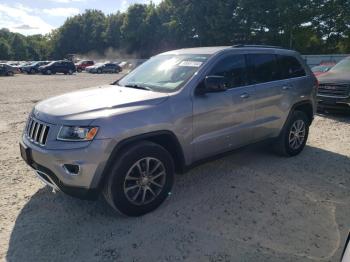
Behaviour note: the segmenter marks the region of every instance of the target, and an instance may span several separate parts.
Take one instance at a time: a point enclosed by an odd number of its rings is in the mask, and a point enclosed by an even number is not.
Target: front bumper
[[[69,195],[84,199],[95,199],[100,191],[100,182],[105,166],[110,154],[107,149],[110,141],[109,139],[103,140],[94,140],[86,147],[77,149],[65,150],[50,150],[35,144],[28,140],[24,134],[21,147],[26,149],[26,156],[21,152],[22,157],[26,162],[30,166],[36,171],[37,175],[41,177],[41,180],[51,187],[57,190],[58,189]],[[63,166],[69,164],[79,166],[79,172],[76,174],[69,173]]]
[[[318,95],[317,97],[318,105],[319,108],[327,108],[334,109],[349,108],[350,110],[350,97],[340,97],[326,96],[322,96]]]

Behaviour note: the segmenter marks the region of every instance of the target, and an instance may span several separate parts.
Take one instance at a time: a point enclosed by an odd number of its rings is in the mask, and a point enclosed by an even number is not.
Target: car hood
[[[339,84],[344,83],[350,83],[350,72],[339,72],[331,71],[329,72],[328,72],[318,76],[318,80],[320,84],[329,83]]]
[[[87,125],[97,118],[108,117],[113,115],[126,113],[157,105],[168,99],[168,94],[130,88],[122,87],[114,85],[107,85],[96,88],[88,89],[66,94],[48,99],[41,102],[36,105],[33,112],[34,116],[43,121],[54,124],[63,123],[67,121],[80,121]]]

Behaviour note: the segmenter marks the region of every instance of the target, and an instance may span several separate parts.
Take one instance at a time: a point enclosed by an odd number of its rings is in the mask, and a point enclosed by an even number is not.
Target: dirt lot
[[[126,218],[114,213],[103,200],[95,202],[80,201],[59,193],[53,194],[36,179],[33,173],[19,157],[18,142],[28,114],[36,102],[45,98],[73,90],[113,82],[115,75],[81,75],[31,76],[21,75],[10,78],[0,78],[0,259],[11,261],[322,261],[338,261],[350,226],[350,117],[335,115],[318,116],[313,124],[307,148],[299,157],[289,159],[278,157],[270,153],[262,146],[256,146],[237,152],[218,160],[199,166],[184,175],[179,175],[171,197],[156,211],[141,218]]]

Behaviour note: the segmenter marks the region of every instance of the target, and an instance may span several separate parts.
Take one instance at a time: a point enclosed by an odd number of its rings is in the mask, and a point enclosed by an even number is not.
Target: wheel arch
[[[181,173],[185,171],[185,160],[183,151],[179,141],[176,136],[173,132],[164,130],[165,131],[157,131],[131,137],[123,140],[118,143],[113,149],[107,161],[99,181],[98,185],[98,189],[102,190],[107,178],[110,171],[113,165],[113,160],[117,158],[119,153],[123,151],[126,148],[136,143],[143,141],[147,141],[155,143],[165,148],[171,155],[173,159],[176,172]]]
[[[293,112],[298,111],[304,112],[307,116],[309,120],[310,126],[313,121],[314,117],[314,111],[313,106],[311,100],[303,100],[305,101],[301,101],[294,104],[290,110],[282,129],[280,131],[279,136],[281,135],[291,117],[292,117]]]
[[[289,116],[295,111],[300,111],[305,113],[309,120],[310,124],[313,122],[314,116],[314,109],[311,101],[307,100],[306,101],[302,101],[297,103],[293,106],[291,112],[290,110]]]

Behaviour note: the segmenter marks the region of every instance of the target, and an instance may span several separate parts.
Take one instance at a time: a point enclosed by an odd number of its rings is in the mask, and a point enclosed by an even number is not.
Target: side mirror
[[[225,77],[221,76],[207,76],[204,81],[205,92],[209,93],[214,92],[219,92],[226,91],[227,89],[225,85]]]

